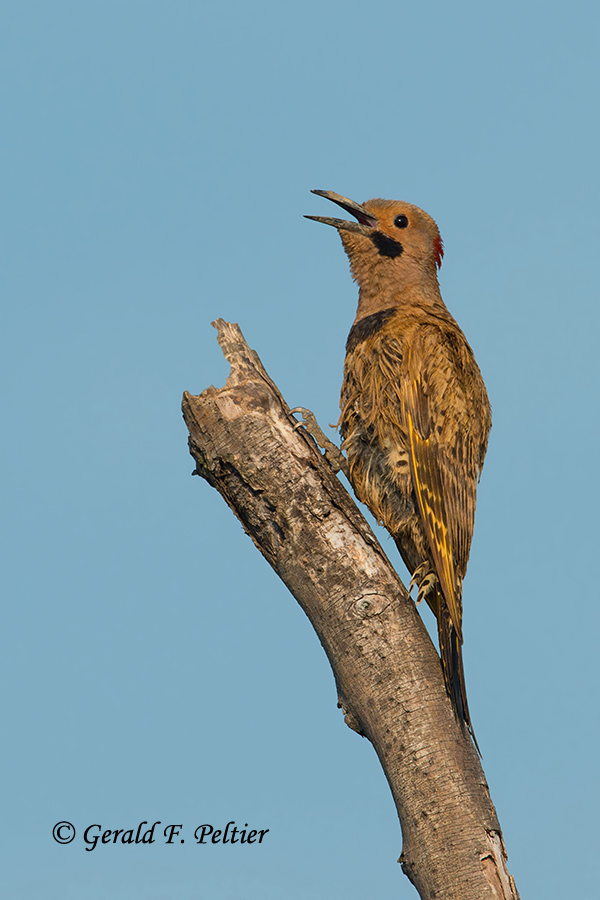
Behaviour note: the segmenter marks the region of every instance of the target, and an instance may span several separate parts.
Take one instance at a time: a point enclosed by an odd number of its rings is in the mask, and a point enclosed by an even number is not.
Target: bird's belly
[[[365,503],[375,517],[392,535],[411,575],[423,561],[432,561],[418,511],[411,478],[408,451],[397,441],[372,442],[367,433],[357,429],[343,441],[347,454],[353,487],[359,499]]]
[[[395,536],[402,531],[418,517],[411,477],[408,452],[403,445],[396,440],[383,441],[370,435],[368,429],[363,429],[355,422],[355,427],[345,435],[343,446],[347,454],[352,483],[356,493],[360,500],[366,504],[374,516]]]

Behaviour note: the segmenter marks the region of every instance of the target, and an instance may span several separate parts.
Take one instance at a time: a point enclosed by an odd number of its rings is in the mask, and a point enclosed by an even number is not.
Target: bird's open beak
[[[311,192],[334,202],[355,217],[359,221],[355,222],[336,218],[316,216],[305,216],[306,218],[336,227],[336,228],[361,234],[370,234],[374,228],[378,227],[378,220],[362,206],[332,191],[320,190],[312,190]]]

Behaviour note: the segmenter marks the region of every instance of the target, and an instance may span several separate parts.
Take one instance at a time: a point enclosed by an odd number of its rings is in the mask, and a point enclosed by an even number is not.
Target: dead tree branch
[[[217,319],[218,341],[232,369],[224,388],[209,387],[199,397],[184,393],[183,414],[190,433],[189,445],[199,473],[224,497],[258,548],[306,612],[329,658],[347,724],[370,740],[385,771],[396,805],[403,833],[402,868],[422,897],[456,900],[517,900],[519,894],[507,869],[502,834],[477,752],[458,724],[445,690],[439,658],[413,603],[361,513],[311,439],[303,430],[295,430],[288,406],[236,325]]]

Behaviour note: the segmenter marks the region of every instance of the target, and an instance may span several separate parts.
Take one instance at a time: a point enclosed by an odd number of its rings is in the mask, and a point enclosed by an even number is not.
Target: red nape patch
[[[440,235],[438,234],[434,241],[434,251],[436,267],[439,269],[441,266],[444,253],[443,243]]]

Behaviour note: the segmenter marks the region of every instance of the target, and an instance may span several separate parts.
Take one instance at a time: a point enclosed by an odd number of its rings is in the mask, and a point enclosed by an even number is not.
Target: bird
[[[316,195],[328,199],[349,213],[355,221],[314,215],[305,217],[337,228],[349,260],[351,273],[359,288],[358,310],[347,339],[338,423],[350,481],[357,496],[390,533],[411,576],[409,591],[418,586],[418,603],[424,599],[436,617],[444,682],[460,723],[468,730],[479,752],[469,712],[462,654],[463,636],[462,590],[473,534],[477,487],[486,453],[491,422],[491,408],[483,378],[468,341],[442,299],[438,278],[444,250],[439,230],[432,217],[411,203],[375,198],[360,204],[331,191],[313,190]]]

